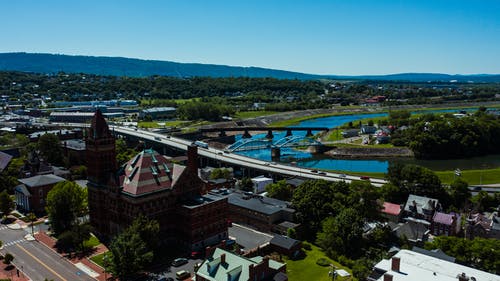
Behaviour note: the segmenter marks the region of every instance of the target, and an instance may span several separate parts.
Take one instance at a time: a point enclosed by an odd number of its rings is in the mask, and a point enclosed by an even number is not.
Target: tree
[[[31,212],[27,215],[27,217],[30,222],[31,230],[31,234],[34,235],[34,222],[35,222],[37,218],[35,214]]]
[[[121,280],[131,280],[142,270],[151,263],[154,257],[154,247],[158,237],[158,233],[159,227],[157,221],[151,221],[141,215],[140,217],[133,222],[131,226],[115,237],[110,244],[109,266],[108,270]]]
[[[14,202],[11,197],[7,192],[5,189],[4,191],[0,192],[0,213],[1,211],[4,217],[8,216],[15,206]]]
[[[349,184],[342,181],[333,183],[322,180],[310,180],[303,183],[296,188],[293,194],[292,200],[292,204],[296,210],[297,218],[299,222],[303,225],[304,233],[307,238],[311,239],[315,237],[317,232],[321,229],[322,221],[329,216],[334,216],[343,208],[346,201],[346,196],[349,192]]]
[[[46,161],[54,165],[63,165],[64,161],[63,151],[59,144],[60,143],[59,139],[56,135],[48,133],[43,135],[39,137],[38,144],[38,148],[41,154]]]
[[[133,156],[137,154],[137,151],[133,149],[128,147],[127,144],[124,139],[117,139],[115,142],[116,156],[116,160],[118,165],[121,165],[125,163],[130,160]]]
[[[4,256],[4,258],[3,263],[7,265],[10,265],[13,260],[14,260],[14,256],[12,254],[8,253],[7,252]]]
[[[69,230],[76,224],[78,224],[77,218],[87,213],[87,191],[76,184],[75,182],[65,181],[56,184],[48,194],[47,197],[46,208],[50,221],[51,226],[55,234],[58,235],[65,231]]]
[[[225,168],[216,168],[214,169],[213,169],[210,175],[210,179],[221,179],[221,178],[229,180],[231,177],[231,173],[229,169]]]
[[[326,252],[329,256],[334,257],[339,255],[354,256],[361,248],[363,219],[355,209],[347,208],[340,211],[340,213],[335,217],[329,217],[324,220],[322,224],[322,231],[318,233],[317,242]]]
[[[244,191],[253,191],[253,187],[254,185],[251,179],[247,177],[245,177],[241,179],[240,184],[240,188]]]
[[[450,184],[451,197],[453,205],[457,208],[462,210],[464,206],[466,206],[468,202],[471,197],[471,193],[468,187],[468,183],[461,179],[462,178],[458,178]]]
[[[291,198],[293,194],[293,190],[290,184],[287,183],[286,180],[282,180],[268,185],[266,187],[267,196],[281,200],[289,201]]]

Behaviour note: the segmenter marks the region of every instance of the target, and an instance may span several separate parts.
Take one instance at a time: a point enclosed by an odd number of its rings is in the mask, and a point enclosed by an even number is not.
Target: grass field
[[[235,118],[239,118],[243,119],[250,118],[254,118],[262,116],[270,115],[278,113],[279,112],[273,111],[240,111],[235,114]]]
[[[88,240],[84,241],[84,247],[87,248],[92,248],[100,244],[101,244],[99,240],[94,236],[91,236]]]
[[[174,102],[178,104],[183,104],[187,102],[196,101],[200,100],[202,98],[193,98],[189,99],[142,99],[140,102],[142,106],[158,106],[162,105],[166,103]]]
[[[189,123],[188,121],[176,120],[174,121],[144,121],[138,122],[138,127],[141,128],[151,128],[170,127],[178,127],[183,124]],[[164,124],[165,125],[160,125],[160,124]]]
[[[338,269],[342,268],[350,273],[353,273],[349,268],[342,266],[338,263],[330,259],[316,246],[312,245],[311,250],[306,250],[306,258],[299,260],[291,260],[285,259],[287,266],[287,274],[290,281],[302,281],[306,280],[325,281],[331,281],[332,279],[328,274],[332,267],[326,266],[324,267],[316,264],[316,261],[320,258],[325,258]],[[343,277],[337,277],[336,281],[353,280],[358,280],[351,277],[341,278]]]
[[[489,184],[493,184],[500,183],[500,167],[495,169],[475,170],[461,170],[461,178],[465,181],[470,185]],[[436,173],[443,183],[448,184],[454,181],[456,177],[453,171],[436,171]]]
[[[91,260],[95,263],[104,268],[104,261],[103,261],[105,256],[107,252],[105,252],[100,254],[99,254],[92,257],[89,259]]]

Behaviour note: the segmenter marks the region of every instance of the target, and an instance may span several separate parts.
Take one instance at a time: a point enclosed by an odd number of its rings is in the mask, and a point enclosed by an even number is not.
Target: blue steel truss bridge
[[[236,142],[226,147],[226,151],[230,152],[245,151],[253,150],[272,149],[279,149],[287,147],[302,147],[319,146],[323,146],[322,143],[310,137],[304,136],[287,136],[282,138],[275,141],[271,139],[265,138],[253,139],[249,139],[243,138]]]

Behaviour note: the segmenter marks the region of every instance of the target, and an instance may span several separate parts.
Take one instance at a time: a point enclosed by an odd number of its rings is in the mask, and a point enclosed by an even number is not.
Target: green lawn
[[[488,184],[493,184],[500,183],[500,167],[495,169],[475,170],[465,170],[461,171],[461,178],[465,181],[471,185]],[[453,182],[456,177],[453,171],[436,171],[436,173],[443,183],[449,184],[449,183]]]
[[[190,122],[186,121],[180,120],[175,120],[173,121],[142,121],[138,122],[138,127],[141,128],[151,128],[170,127],[177,127],[183,124],[188,123]]]
[[[86,241],[84,241],[84,247],[87,248],[92,248],[100,244],[101,244],[99,240],[94,236],[93,235]]]
[[[338,268],[341,268],[351,273],[353,272],[349,268],[342,266],[337,262],[330,259],[316,246],[312,245],[310,252],[306,250],[306,258],[299,260],[290,260],[286,258],[285,259],[287,270],[287,274],[290,281],[302,281],[306,280],[325,281],[331,281],[333,278],[328,276],[328,272],[332,269],[328,266],[323,267],[316,264],[316,261],[320,258],[325,258],[332,264]],[[353,278],[351,279],[347,278],[337,277],[336,281],[351,280],[358,280]]]
[[[248,118],[257,118],[255,117],[270,115],[278,113],[279,112],[273,111],[240,111],[235,114],[236,119],[237,118],[245,119]]]
[[[104,268],[104,264],[103,260],[107,252],[106,252],[99,254],[92,257],[89,259],[100,266]]]

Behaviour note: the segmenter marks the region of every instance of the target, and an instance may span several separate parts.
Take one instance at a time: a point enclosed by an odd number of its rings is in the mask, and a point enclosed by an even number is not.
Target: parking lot
[[[178,266],[177,267],[171,266],[164,271],[155,274],[156,278],[156,280],[166,280],[160,278],[173,278],[173,280],[179,280],[177,279],[176,278],[176,272],[183,270],[189,271],[191,275],[191,277],[193,277],[194,271],[194,267],[196,263],[200,263],[204,260],[200,259],[189,259],[188,257],[188,263]]]

